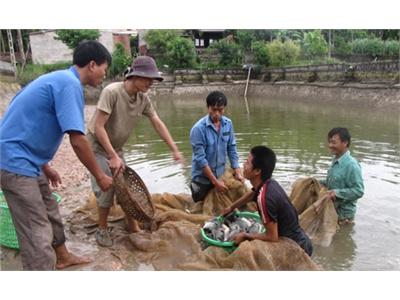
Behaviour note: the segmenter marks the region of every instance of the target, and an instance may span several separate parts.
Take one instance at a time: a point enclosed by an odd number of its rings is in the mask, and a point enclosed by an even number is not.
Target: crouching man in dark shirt
[[[271,178],[276,162],[276,155],[272,150],[264,146],[257,146],[252,148],[243,166],[243,176],[250,181],[253,187],[251,192],[243,196],[222,212],[223,217],[237,208],[252,200],[257,202],[257,207],[263,223],[266,229],[266,233],[239,233],[233,237],[234,241],[237,245],[246,240],[253,240],[255,239],[272,242],[278,242],[280,236],[288,237],[293,240],[311,257],[313,249],[311,241],[299,224],[298,216],[296,211],[285,192],[278,182]]]

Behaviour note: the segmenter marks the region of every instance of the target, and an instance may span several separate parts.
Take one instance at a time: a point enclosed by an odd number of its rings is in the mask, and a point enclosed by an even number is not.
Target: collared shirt
[[[236,147],[236,142],[232,121],[228,118],[222,115],[221,122],[221,126],[219,131],[217,131],[208,114],[193,126],[190,133],[190,140],[193,152],[192,155],[192,180],[198,182],[208,184],[210,183],[209,179],[203,174],[203,168],[208,165],[217,179],[225,172],[226,157],[228,156],[230,161],[231,167],[235,169],[239,167],[238,159],[238,155]]]
[[[150,119],[155,113],[152,103],[147,94],[139,92],[131,96],[127,93],[123,82],[116,82],[105,87],[101,93],[100,98],[97,105],[97,109],[102,111],[109,115],[109,117],[105,125],[105,129],[113,147],[118,152],[122,152],[122,149],[128,139],[139,119],[144,115]],[[96,114],[94,114],[88,125],[88,138],[94,151],[104,154],[107,154],[100,142],[95,134],[95,128]]]
[[[362,197],[364,193],[364,186],[362,177],[360,164],[350,155],[350,151],[348,151],[338,158],[334,158],[330,167],[327,174],[327,179],[324,181],[320,181],[330,190],[334,190],[337,198],[344,200],[354,201]]]
[[[66,70],[57,71],[40,76],[24,88],[14,97],[0,123],[0,169],[25,176],[36,177],[41,174],[41,167],[52,159],[62,140],[64,133],[68,131],[78,131],[84,134],[84,100],[83,91],[78,72],[74,66]]]

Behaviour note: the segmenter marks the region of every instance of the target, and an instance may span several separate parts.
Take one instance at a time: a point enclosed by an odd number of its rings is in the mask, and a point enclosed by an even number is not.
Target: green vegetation
[[[115,49],[112,54],[112,63],[109,69],[109,77],[110,75],[113,79],[114,78],[120,75],[125,71],[127,67],[131,65],[132,61],[132,59],[131,55],[126,53],[126,51],[124,47],[120,42],[115,45]]]
[[[320,30],[315,30],[304,34],[302,49],[305,56],[306,57],[311,60],[315,58],[319,58],[325,56],[328,52],[328,45],[323,36]]]
[[[266,42],[260,41],[254,41],[251,45],[251,50],[254,55],[255,61],[257,65],[264,66],[268,66],[270,63],[270,57]]]
[[[294,64],[298,58],[300,54],[300,46],[291,40],[286,40],[284,43],[279,40],[274,40],[272,43],[268,43],[267,47],[270,58],[270,66],[276,66],[280,67]]]
[[[60,40],[65,44],[71,49],[74,49],[81,41],[86,40],[96,40],[99,38],[100,34],[99,30],[86,29],[84,30],[56,30],[57,35],[54,39]]]
[[[18,82],[23,86],[27,85],[27,84],[41,75],[51,72],[59,70],[65,69],[71,66],[71,62],[62,62],[64,63],[50,64],[45,65],[37,64],[27,64],[23,72],[18,71],[19,76],[18,77]]]
[[[355,54],[368,55],[373,57],[388,56],[399,56],[399,42],[392,40],[384,41],[380,39],[376,38],[365,38],[363,39],[358,39],[353,42],[353,50]]]
[[[226,40],[219,40],[221,41],[214,42],[210,47],[211,49],[216,50],[220,57],[219,61],[219,65],[223,67],[237,67],[242,65],[243,53],[241,48],[237,43],[228,41]]]
[[[240,68],[245,64],[254,64],[255,68],[270,67],[277,67],[326,63],[346,63],[377,59],[381,60],[399,58],[400,48],[400,30],[309,30],[305,29],[299,30],[234,30],[230,29],[225,31],[222,39],[214,42],[206,49],[199,51],[200,55],[197,54],[194,43],[195,30],[165,30],[149,30],[145,37],[150,55],[155,58],[159,68],[171,71],[178,69],[207,69]],[[113,55],[113,63],[110,67],[109,76],[113,78],[121,74],[131,62],[132,58],[138,56],[138,37],[130,37],[131,53],[126,53],[122,45],[117,45]],[[81,41],[85,39],[97,39],[101,33],[97,30],[56,30],[57,35],[56,39],[60,40],[70,48],[74,48]],[[69,63],[46,65],[32,65],[28,63],[19,77],[19,81],[24,85],[42,74],[67,67]],[[0,48],[5,52],[9,51],[5,29],[0,31]],[[23,44],[29,42],[29,33],[36,30],[22,30]],[[18,50],[16,29],[11,31],[14,37],[14,48]]]
[[[158,67],[166,67],[172,71],[178,68],[196,68],[196,56],[195,47],[193,42],[190,38],[181,37],[181,31],[177,30],[149,30],[145,38],[149,48],[150,53],[155,56]]]
[[[196,53],[195,48],[192,41],[186,38],[181,37],[177,37],[169,42],[167,46],[167,54],[166,52],[167,60],[168,67],[173,70],[183,68],[192,68],[196,66]]]

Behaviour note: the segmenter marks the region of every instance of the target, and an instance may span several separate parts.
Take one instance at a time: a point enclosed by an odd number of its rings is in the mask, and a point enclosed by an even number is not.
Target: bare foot
[[[71,266],[76,265],[84,264],[92,262],[93,261],[89,258],[85,257],[79,257],[71,253],[68,256],[62,259],[58,259],[56,265],[56,269],[60,269],[58,270],[64,269]]]

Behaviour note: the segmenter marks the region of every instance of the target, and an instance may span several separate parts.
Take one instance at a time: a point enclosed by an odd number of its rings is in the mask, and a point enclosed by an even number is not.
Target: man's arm
[[[109,165],[113,172],[116,177],[120,172],[124,170],[125,166],[124,162],[119,156],[113,147],[111,143],[108,135],[105,129],[105,125],[107,122],[110,116],[109,114],[101,110],[97,109],[96,113],[95,122],[95,134],[99,142],[102,146],[106,152],[109,159]]]
[[[90,172],[96,179],[99,186],[103,191],[107,191],[112,185],[112,178],[106,175],[102,170],[97,163],[93,152],[87,139],[85,135],[80,132],[74,131],[68,131],[70,138],[70,142],[73,149],[78,158],[82,163]]]
[[[208,165],[207,164],[204,168],[203,166],[203,173],[210,181],[219,192],[227,192],[228,190],[228,189],[223,181],[216,178],[212,171]]]
[[[241,173],[241,171],[239,165],[239,158],[236,146],[236,138],[235,140],[233,125],[231,125],[230,135],[227,146],[227,152],[231,165],[231,166],[234,170],[234,177],[238,180],[244,183],[244,179]]]
[[[235,210],[236,209],[243,206],[243,205],[247,203],[253,199],[255,195],[255,192],[253,191],[249,191],[249,192],[245,194],[236,201],[233,203],[228,207],[224,209],[221,213],[222,216],[225,216],[229,214]]]
[[[159,117],[155,112],[151,117],[149,117],[152,124],[154,128],[161,138],[164,140],[171,150],[173,154],[173,157],[175,161],[183,161],[183,157],[175,143],[169,131],[162,120]]]
[[[334,193],[334,196],[341,199],[352,200],[356,200],[362,197],[364,193],[364,186],[361,172],[361,168],[358,166],[352,166],[347,173],[346,179],[345,179],[349,186],[350,187],[338,189],[334,189],[330,192]]]

